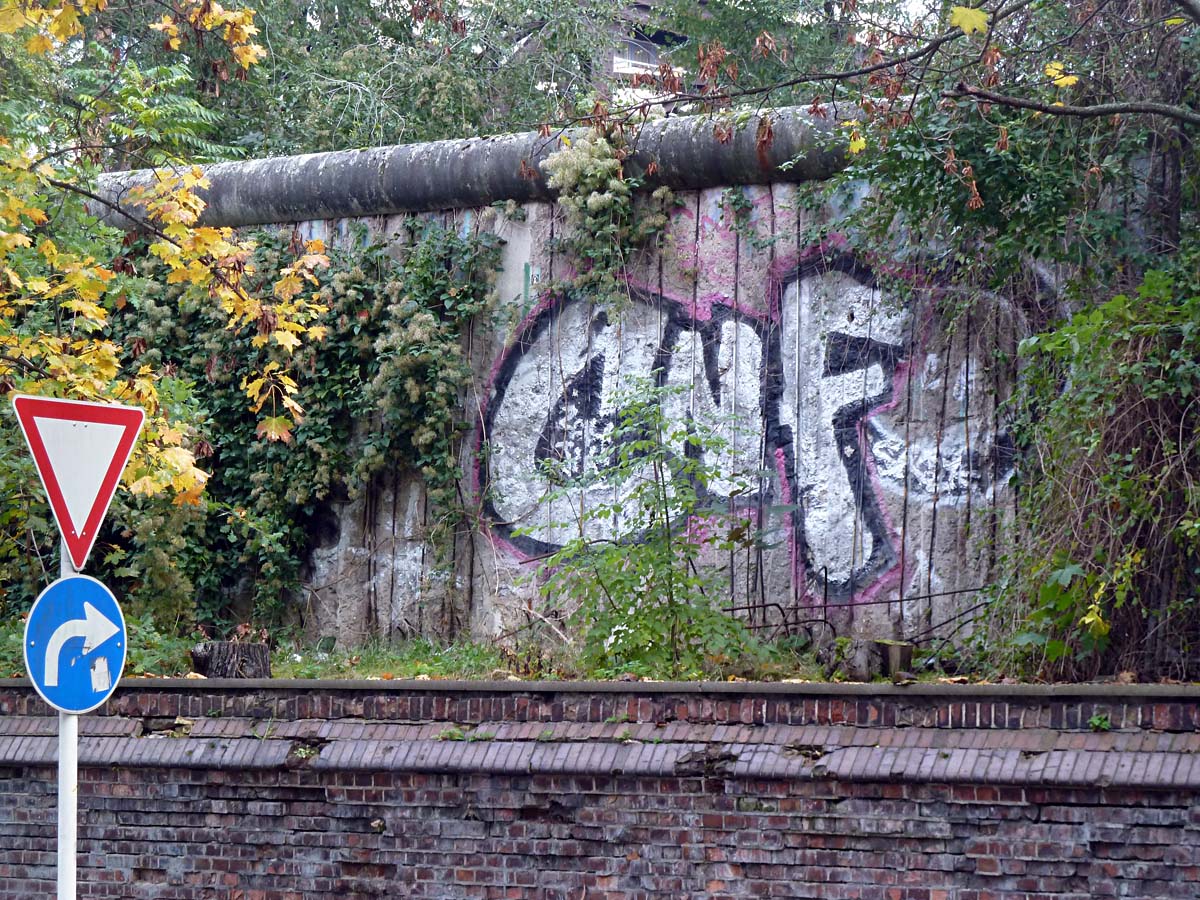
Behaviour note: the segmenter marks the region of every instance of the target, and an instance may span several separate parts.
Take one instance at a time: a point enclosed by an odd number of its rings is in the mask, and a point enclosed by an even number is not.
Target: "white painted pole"
[[[57,894],[58,900],[76,900],[77,841],[78,749],[78,714],[59,712],[58,760],[58,801]]]
[[[58,793],[57,900],[76,900],[77,878],[77,812],[78,790],[78,715],[59,711],[58,757]],[[60,546],[60,576],[66,577],[75,573],[65,541]]]

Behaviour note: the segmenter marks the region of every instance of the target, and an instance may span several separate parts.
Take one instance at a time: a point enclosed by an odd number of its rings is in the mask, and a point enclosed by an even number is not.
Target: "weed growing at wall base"
[[[420,678],[487,679],[506,669],[499,650],[494,645],[463,642],[443,646],[422,638],[396,644],[373,642],[352,650],[321,650],[316,646],[284,644],[277,648],[272,661],[272,674],[278,678],[379,678],[383,680]]]
[[[740,620],[724,611],[729,577],[718,555],[759,538],[749,522],[731,509],[714,509],[704,502],[706,485],[718,478],[743,483],[742,494],[757,473],[719,472],[704,460],[718,458],[724,442],[691,418],[669,419],[665,409],[668,396],[679,389],[636,382],[615,397],[612,427],[584,471],[571,471],[550,453],[550,480],[564,492],[585,490],[599,501],[572,508],[574,536],[544,562],[538,574],[546,619],[562,621],[580,642],[572,649],[586,674],[603,678],[626,674],[650,677],[696,677],[762,661],[765,651]]]

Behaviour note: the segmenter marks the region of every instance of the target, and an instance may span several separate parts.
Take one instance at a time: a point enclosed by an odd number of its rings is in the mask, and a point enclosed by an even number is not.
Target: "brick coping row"
[[[721,780],[872,782],[1197,790],[1200,786],[1200,763],[1196,735],[1176,735],[1156,748],[1120,748],[1104,735],[1080,735],[1034,742],[1025,747],[979,741],[968,730],[931,733],[919,728],[889,732],[899,740],[864,744],[854,728],[781,727],[761,735],[729,734],[719,741],[716,735],[689,734],[696,726],[681,726],[675,734],[579,740],[580,735],[554,734],[549,739],[515,735],[445,740],[429,735],[361,737],[348,734],[319,738],[266,734],[255,737],[182,737],[92,736],[81,739],[78,759],[83,768],[225,771],[309,769],[313,772],[426,773],[517,776],[692,777]],[[0,769],[53,766],[56,758],[56,738],[42,734],[0,735]]]
[[[706,694],[745,697],[764,696],[870,698],[926,697],[963,700],[990,698],[1032,699],[1105,698],[1118,702],[1163,702],[1169,700],[1200,702],[1200,683],[1138,684],[1092,682],[1084,683],[916,683],[904,686],[885,683],[830,682],[590,681],[511,680],[499,681],[475,680],[289,679],[209,679],[125,677],[117,690],[193,693],[198,691],[351,692],[388,694],[414,692],[496,694],[510,693],[691,695]],[[0,691],[31,688],[29,680],[24,678],[0,678]]]
[[[1190,732],[1200,730],[1200,688],[1190,685],[1127,686],[1123,685],[917,685],[901,688],[891,685],[525,682],[402,682],[154,680],[125,681],[97,715],[166,719],[177,717],[242,717],[276,721],[356,719],[381,722],[474,724],[484,722],[601,722],[849,726],[877,728],[1115,730]],[[24,680],[0,681],[0,716],[45,716],[53,713]]]

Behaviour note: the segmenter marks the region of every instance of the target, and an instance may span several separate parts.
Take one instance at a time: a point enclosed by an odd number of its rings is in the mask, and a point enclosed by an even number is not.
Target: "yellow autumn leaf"
[[[1099,605],[1096,601],[1089,606],[1087,613],[1079,620],[1079,624],[1088,630],[1092,637],[1096,639],[1102,638],[1108,634],[1111,628],[1110,623],[1105,620]]]
[[[198,506],[201,502],[201,496],[204,490],[205,482],[197,478],[193,478],[193,485],[185,489],[180,489],[176,494],[173,501],[176,505],[184,506],[182,505]],[[198,469],[195,471],[202,471]]]
[[[9,233],[0,231],[0,249],[7,251],[20,247],[27,248],[31,246],[31,241],[29,237],[22,233]]]
[[[190,171],[183,173],[183,185],[186,189],[190,189],[198,187],[203,188],[209,187],[210,183],[203,171],[199,166],[193,166]]]
[[[5,3],[0,9],[0,34],[6,34],[15,32],[30,23],[24,12],[14,3]]]
[[[136,495],[150,496],[158,493],[161,488],[149,475],[144,475],[129,485],[129,490]]]
[[[1165,20],[1163,23],[1169,27],[1174,27],[1185,24],[1187,20],[1183,17],[1172,17]]]
[[[977,31],[986,31],[988,22],[987,13],[981,9],[959,6],[951,7],[949,25],[960,28],[964,34],[969,35]]]
[[[256,431],[259,437],[265,437],[270,441],[280,441],[286,444],[290,442],[292,421],[285,416],[269,416],[259,422]]]
[[[1079,79],[1078,76],[1066,73],[1064,66],[1059,62],[1051,62],[1046,65],[1044,70],[1047,77],[1051,79],[1055,85],[1061,88],[1069,87],[1077,83]]]
[[[195,459],[193,454],[185,448],[177,446],[168,446],[159,453],[159,458],[177,473],[189,471],[194,465]]]
[[[298,424],[300,421],[301,423],[304,411],[302,406],[290,396],[282,395],[281,401],[286,410],[290,411]]]
[[[60,40],[65,41],[82,31],[82,27],[75,6],[67,5],[58,11],[49,27],[50,32]]]
[[[252,43],[233,47],[231,52],[242,69],[248,69],[266,57],[266,51],[261,45]]]
[[[212,272],[208,265],[205,261],[197,259],[188,263],[187,270],[187,277],[191,284],[198,286],[205,286],[212,280]]]
[[[277,281],[273,288],[273,292],[277,297],[285,302],[292,299],[302,291],[302,281],[294,274],[289,272]]]
[[[97,375],[106,380],[110,380],[116,377],[119,371],[119,366],[115,357],[110,354],[92,354],[90,361]]]
[[[271,336],[275,343],[282,347],[289,353],[302,343],[291,330],[278,329],[273,332]]]
[[[248,382],[243,382],[242,386],[248,398],[252,400],[258,400],[262,395],[265,379],[260,377]]]
[[[107,318],[107,313],[104,308],[93,302],[97,297],[88,292],[86,297],[82,291],[79,296],[65,300],[61,305],[66,309],[87,320],[99,323],[105,322]]]
[[[37,33],[28,39],[25,44],[26,51],[32,55],[40,55],[48,52],[53,49],[54,45],[52,40],[46,35],[41,33]]]
[[[856,155],[860,153],[866,148],[867,144],[865,138],[856,130],[851,133],[848,145],[848,152],[852,155]]]

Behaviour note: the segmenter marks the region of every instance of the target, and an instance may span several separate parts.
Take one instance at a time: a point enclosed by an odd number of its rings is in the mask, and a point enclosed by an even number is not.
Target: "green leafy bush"
[[[329,502],[357,495],[399,459],[424,477],[437,523],[429,537],[440,547],[462,515],[455,487],[460,465],[459,448],[467,425],[458,411],[470,372],[461,341],[467,322],[489,305],[500,243],[494,235],[462,233],[435,220],[415,218],[405,224],[408,239],[396,257],[384,242],[369,242],[361,231],[330,251],[331,266],[317,272],[316,295],[329,310],[321,321],[323,339],[305,343],[291,355],[291,370],[304,374],[293,395],[304,411],[295,428],[265,439],[246,403],[247,379],[284,351],[255,341],[263,323],[248,322],[239,332],[224,329],[212,306],[178,297],[178,291],[157,283],[114,321],[128,345],[137,347],[145,361],[171,368],[191,420],[203,423],[205,466],[213,473],[205,495],[196,506],[180,508],[133,501],[114,510],[112,539],[103,552],[137,609],[151,609],[163,627],[204,622],[221,628],[250,619],[272,625],[295,621],[292,599],[299,583],[301,564]],[[265,280],[294,261],[302,243],[288,230],[259,233],[253,266]],[[146,274],[154,276],[154,261],[144,260]]]
[[[1200,454],[1200,249],[1182,252],[1176,265],[1146,272],[1135,295],[1120,294],[1023,343],[1027,391],[1017,430],[1026,451],[1020,475],[1019,542],[1009,561],[1011,577],[993,611],[1000,634],[1009,633],[1009,654],[998,661],[1047,676],[1077,678],[1115,670],[1132,670],[1144,677],[1196,678],[1195,648],[1200,646],[1200,491],[1195,482]]]
[[[160,629],[149,614],[138,616],[126,616],[128,647],[124,676],[180,676],[192,671],[190,650],[201,637],[196,634],[183,636],[171,630]],[[24,618],[13,618],[0,624],[0,677],[24,677],[26,673],[22,646],[25,624]]]

